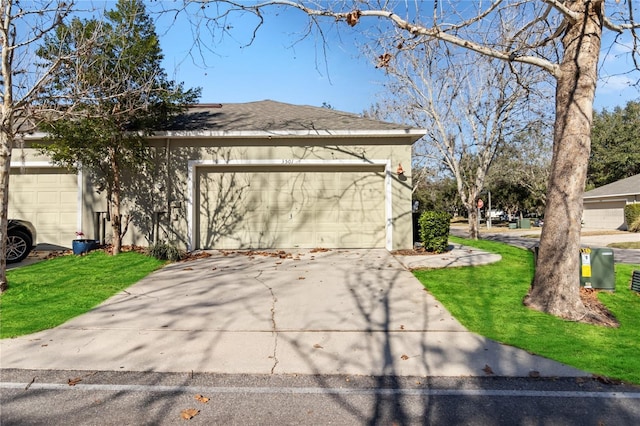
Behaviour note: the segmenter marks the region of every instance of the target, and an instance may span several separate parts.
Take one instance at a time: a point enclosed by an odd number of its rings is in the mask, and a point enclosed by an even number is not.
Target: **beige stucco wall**
[[[152,166],[144,176],[136,176],[131,187],[127,188],[126,195],[131,200],[125,208],[133,218],[124,240],[125,244],[147,245],[153,239],[172,241],[184,247],[189,246],[189,225],[193,225],[188,215],[193,186],[190,173],[197,162],[221,164],[231,162],[242,165],[254,161],[286,166],[301,161],[320,164],[324,162],[349,162],[365,164],[375,161],[388,163],[391,199],[391,219],[393,226],[392,249],[412,248],[411,193],[411,137],[377,138],[305,138],[222,139],[176,139],[158,138],[150,141]],[[80,191],[82,202],[81,225],[84,233],[94,237],[95,212],[106,211],[105,192],[98,193],[89,173],[83,173],[84,184]],[[27,144],[24,154],[25,161],[47,161],[40,155]],[[398,176],[396,172],[399,164],[404,168],[404,176]],[[107,239],[110,238],[110,223],[106,221]],[[71,239],[75,233],[74,229],[69,231]]]

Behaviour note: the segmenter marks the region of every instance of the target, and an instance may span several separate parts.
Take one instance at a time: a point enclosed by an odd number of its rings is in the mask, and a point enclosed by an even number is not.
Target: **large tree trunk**
[[[602,28],[603,0],[577,0],[565,3],[573,10],[587,11],[579,22],[569,22],[563,38],[564,54],[556,89],[556,114],[553,155],[547,195],[547,207],[545,213],[545,225],[541,235],[537,265],[533,282],[525,303],[529,307],[572,320],[581,320],[587,313],[579,295],[579,258],[582,200],[586,178],[587,164],[589,157],[593,102],[595,92]]]
[[[468,220],[469,238],[476,240],[479,238],[479,231],[478,226],[479,220],[478,211],[475,205],[471,204],[465,204],[468,214]]]
[[[112,245],[112,255],[118,255],[121,251],[122,244],[121,203],[121,194],[120,171],[116,153],[114,149],[110,147],[111,165],[111,171],[113,174],[113,184],[110,196],[111,207],[111,218],[113,238]]]

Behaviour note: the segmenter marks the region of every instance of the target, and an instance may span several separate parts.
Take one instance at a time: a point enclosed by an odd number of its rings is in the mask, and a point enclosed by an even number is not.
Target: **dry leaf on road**
[[[68,385],[70,386],[74,386],[83,380],[81,379],[83,378],[77,377],[73,379],[68,379]]]
[[[204,403],[208,403],[210,399],[210,398],[204,396],[200,394],[196,394],[198,395],[195,395],[195,399],[200,402]]]
[[[188,408],[190,409],[186,409],[181,412],[181,417],[186,420],[189,420],[198,415],[200,411],[196,409],[192,408]]]
[[[485,364],[485,366],[482,370],[484,371],[486,375],[493,375],[494,373],[490,366],[487,364]]]

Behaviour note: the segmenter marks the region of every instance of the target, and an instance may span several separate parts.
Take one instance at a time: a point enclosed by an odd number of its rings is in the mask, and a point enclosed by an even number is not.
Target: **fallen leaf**
[[[403,326],[402,324],[400,327],[401,330],[404,330],[405,328],[404,324]]]
[[[331,251],[330,250],[326,248],[319,247],[310,250],[310,253],[325,252]]]
[[[404,353],[401,357],[402,360],[408,360],[409,358],[410,357],[405,354]]]
[[[200,411],[196,409],[192,408],[188,408],[190,409],[186,409],[181,412],[181,417],[186,420],[189,420],[198,415]]]
[[[297,280],[303,280],[306,278],[302,276],[301,276],[297,278],[299,279]]]
[[[35,375],[30,382],[26,385],[25,390],[28,390],[33,383],[34,383],[36,379]]]
[[[487,364],[485,364],[485,366],[482,370],[484,371],[486,375],[493,375],[494,373],[490,366]]]
[[[611,385],[609,384],[613,384],[613,381],[609,378],[605,376],[599,375],[594,375],[593,378],[601,383]]]
[[[208,403],[210,399],[210,398],[204,396],[200,394],[196,394],[198,395],[195,395],[195,399],[200,402],[204,403]]]
[[[317,349],[324,349],[322,348],[324,347],[319,344],[314,344],[313,347]]]
[[[189,267],[183,268],[184,271],[189,271],[194,269],[190,267]]]
[[[74,386],[83,380],[81,379],[83,378],[77,377],[73,379],[68,379],[68,385],[70,386]]]
[[[534,378],[539,378],[540,376],[540,375],[539,371],[537,371],[533,370],[529,372],[529,377]]]

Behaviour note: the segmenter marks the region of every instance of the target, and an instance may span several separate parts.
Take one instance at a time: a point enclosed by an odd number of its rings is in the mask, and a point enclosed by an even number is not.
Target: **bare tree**
[[[33,102],[40,94],[40,90],[63,61],[73,61],[73,57],[61,55],[47,67],[39,67],[35,58],[35,51],[44,38],[56,30],[76,9],[76,4],[72,1],[61,2],[41,1],[19,2],[15,0],[0,0],[0,39],[2,78],[0,89],[2,93],[2,102],[0,113],[0,198],[2,205],[0,211],[0,293],[7,289],[6,270],[6,243],[10,166],[13,149],[21,145],[22,135],[35,129]]]
[[[499,206],[510,213],[523,209],[542,214],[546,201],[546,191],[551,160],[552,142],[551,133],[552,129],[543,122],[539,122],[527,127],[523,132],[517,134],[513,142],[501,149],[492,165],[492,169],[487,178],[488,185],[498,197],[494,197],[494,205]],[[513,194],[507,193],[512,190]]]
[[[211,2],[193,0],[186,3],[200,5],[199,16],[209,14],[209,23],[215,23],[218,30],[227,31],[230,12],[237,11],[253,13],[262,23],[264,9],[273,6],[295,8],[307,14],[313,24],[325,17],[354,27],[366,19],[378,19],[381,25],[387,24],[395,32],[402,32],[417,42],[428,44],[443,42],[445,46],[458,46],[510,64],[526,64],[547,72],[556,81],[554,143],[545,214],[547,221],[541,236],[538,263],[530,291],[525,300],[527,306],[571,320],[581,320],[593,314],[587,311],[579,296],[579,253],[582,204],[590,146],[590,133],[603,27],[618,34],[629,33],[633,41],[632,60],[638,69],[638,39],[634,30],[639,26],[634,17],[634,0],[607,2],[608,15],[605,11],[605,0],[524,0],[520,1],[494,0],[483,2],[455,2],[442,0],[431,3],[363,0],[356,3],[337,1],[333,7],[322,4],[288,0],[268,0],[258,4],[220,0],[211,8],[206,7]],[[392,57],[393,52],[382,52],[380,58],[383,62]]]
[[[537,109],[541,97],[536,96],[542,74],[533,72],[529,69],[518,70],[519,80],[511,79],[512,65],[464,50],[443,56],[437,46],[424,45],[419,48],[410,45],[411,41],[402,39],[394,44],[403,46],[385,66],[392,79],[387,85],[386,103],[390,104],[384,111],[392,111],[397,118],[427,130],[426,137],[414,145],[414,163],[419,164],[424,173],[414,169],[414,174],[425,174],[428,168],[446,168],[456,180],[459,197],[468,213],[470,238],[477,239],[479,235],[477,202],[484,187],[487,174],[497,152],[503,144],[507,143],[533,122],[540,119]]]

